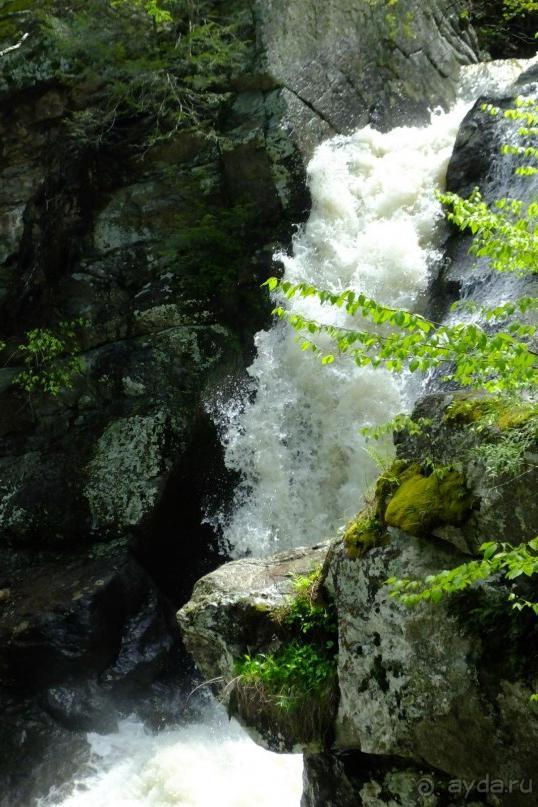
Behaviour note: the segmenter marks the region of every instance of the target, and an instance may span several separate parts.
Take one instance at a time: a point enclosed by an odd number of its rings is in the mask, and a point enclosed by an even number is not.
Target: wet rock
[[[290,712],[289,717],[274,709],[270,694],[266,698],[259,690],[253,692],[243,685],[238,676],[236,666],[248,654],[253,657],[260,653],[277,653],[287,640],[285,626],[278,618],[279,609],[286,607],[295,595],[294,579],[319,570],[327,551],[327,545],[281,553],[267,559],[245,559],[226,564],[197,582],[191,600],[177,613],[178,620],[186,647],[193,657],[199,670],[227,706],[229,713],[238,719],[260,744],[273,751],[297,751],[304,747],[319,749],[324,746],[335,708],[334,687],[328,688],[322,703],[301,704],[306,717],[304,721]],[[251,712],[256,712],[256,718],[252,719]]]
[[[175,640],[168,613],[153,584],[135,560],[124,553],[112,553],[106,546],[100,548],[102,556],[67,557],[29,562],[31,572],[13,571],[10,575],[10,598],[0,604],[0,702],[4,704],[0,743],[2,750],[0,782],[8,804],[29,803],[30,795],[39,795],[73,771],[86,744],[82,733],[88,731],[112,732],[120,712],[137,693],[145,693],[156,679],[168,670]],[[30,760],[33,767],[33,777],[27,777]]]
[[[262,65],[285,89],[283,96],[288,110],[287,114],[303,152],[310,153],[318,138],[337,132],[347,132],[369,122],[379,128],[394,127],[401,117],[407,121],[426,119],[428,107],[450,104],[454,96],[454,79],[459,65],[475,61],[476,45],[472,32],[460,15],[463,6],[438,1],[426,4],[418,0],[404,4],[392,3],[388,9],[384,2],[360,3],[334,1],[314,2],[277,0],[269,5],[261,2],[253,6],[259,22],[259,34],[263,46]]]
[[[0,705],[3,717],[0,723],[0,746],[2,750],[2,763],[0,769],[0,807],[32,804],[36,798],[45,794],[49,788],[73,775],[83,760],[88,745],[83,735],[67,730],[33,699],[13,696],[0,688]],[[29,760],[33,761],[30,775]]]
[[[516,158],[507,155],[501,156],[502,145],[511,141],[518,127],[518,123],[506,119],[502,113],[506,110],[514,107],[517,96],[535,95],[537,78],[532,68],[522,74],[511,90],[501,96],[493,94],[480,98],[462,121],[447,171],[447,189],[466,198],[477,186],[488,203],[507,197],[530,202],[535,198],[538,186],[537,177],[521,177],[514,173],[517,166]],[[471,238],[453,229],[447,243],[446,259],[440,279],[433,284],[431,309],[433,318],[438,320],[450,315],[448,308],[449,304],[462,297],[479,305],[493,305],[500,299],[514,299],[518,296],[535,294],[536,279],[531,276],[517,277],[510,273],[492,272],[487,259],[470,255]],[[490,104],[500,109],[499,115],[493,116],[483,109],[484,104]]]
[[[305,755],[304,788],[301,807],[355,807],[359,804],[363,807],[441,807],[445,805],[452,807],[476,807],[483,804],[491,804],[489,797],[477,793],[470,783],[452,780],[439,772],[412,766],[404,760],[388,757],[377,757],[366,754],[349,752],[342,754]]]
[[[514,780],[525,785],[504,796],[503,805],[526,807],[534,803],[527,786],[534,769],[534,751],[538,736],[538,717],[529,699],[538,685],[536,656],[528,657],[525,649],[533,640],[536,626],[518,624],[507,602],[508,590],[490,585],[457,602],[434,606],[425,602],[411,610],[394,600],[385,581],[391,576],[414,578],[436,573],[461,562],[462,555],[447,544],[392,531],[390,545],[371,549],[362,559],[350,559],[340,538],[332,544],[257,561],[241,561],[229,564],[198,582],[192,601],[177,615],[188,647],[205,676],[233,680],[234,660],[244,652],[274,651],[275,639],[270,612],[289,588],[280,575],[293,567],[305,570],[324,558],[324,585],[334,601],[338,618],[338,666],[339,704],[334,726],[333,755],[307,757],[304,805],[391,804],[465,804],[464,781],[477,804],[485,804],[486,783],[494,781],[498,792]],[[278,747],[267,726],[252,714],[246,724],[257,741],[274,749]],[[340,761],[340,753],[358,755],[347,771]],[[431,784],[431,790],[418,790],[423,777]],[[417,797],[427,792],[430,800]]]
[[[0,679],[5,687],[35,691],[53,688],[68,679],[108,675],[122,685],[133,675],[140,686],[147,681],[146,665],[153,666],[153,676],[164,667],[171,642],[164,612],[153,584],[134,560],[125,554],[110,554],[105,551],[102,557],[65,558],[40,565],[34,563],[29,576],[19,570],[10,577],[11,598],[0,611],[0,632],[3,650],[0,668]]]

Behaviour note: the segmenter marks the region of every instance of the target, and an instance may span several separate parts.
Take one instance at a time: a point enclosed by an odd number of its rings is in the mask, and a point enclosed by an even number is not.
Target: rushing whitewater
[[[164,730],[155,735],[148,732],[140,721],[132,718],[122,721],[117,733],[106,735],[88,734],[92,757],[77,778],[71,793],[62,800],[59,793],[51,793],[47,799],[38,800],[37,807],[49,807],[60,804],[64,807],[251,807],[298,807],[302,790],[302,757],[295,755],[279,755],[265,751],[248,738],[235,721],[229,722],[224,710],[213,706],[207,710],[204,722]]]
[[[359,509],[377,468],[360,433],[361,427],[383,424],[399,412],[409,410],[415,396],[409,381],[380,370],[356,367],[351,358],[341,355],[332,365],[321,367],[314,354],[301,352],[290,327],[282,322],[256,336],[257,356],[249,370],[250,382],[237,399],[217,407],[228,467],[240,472],[243,480],[236,492],[231,518],[220,514],[216,520],[223,530],[225,542],[237,556],[248,552],[256,555],[316,541],[330,535]],[[463,69],[459,101],[450,112],[433,111],[429,127],[401,127],[384,134],[367,127],[348,137],[339,136],[319,146],[307,170],[313,205],[310,218],[294,239],[292,256],[280,255],[286,279],[294,283],[305,282],[336,292],[349,288],[389,305],[420,311],[421,300],[440,257],[437,249],[444,220],[435,192],[442,186],[461,119],[479,94],[509,85],[527,64],[520,62],[503,62]],[[322,306],[314,299],[294,299],[288,304],[293,312],[340,326],[353,325],[341,310]]]

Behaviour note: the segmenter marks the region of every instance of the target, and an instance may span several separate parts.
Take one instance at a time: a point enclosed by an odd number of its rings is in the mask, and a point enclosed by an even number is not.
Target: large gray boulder
[[[338,622],[338,679],[339,701],[332,742],[325,750],[325,756],[307,756],[304,804],[313,807],[329,804],[339,807],[355,804],[359,794],[367,805],[403,804],[442,805],[449,796],[457,797],[450,804],[468,804],[461,788],[469,788],[475,804],[482,804],[485,787],[506,788],[515,783],[499,804],[525,807],[534,803],[528,787],[535,768],[535,750],[538,739],[538,716],[529,699],[538,686],[537,674],[525,656],[524,630],[519,640],[503,638],[502,630],[517,633],[517,625],[502,606],[509,592],[486,588],[477,598],[435,606],[426,603],[410,610],[393,599],[385,582],[389,576],[423,576],[457,564],[462,558],[450,545],[393,531],[389,546],[371,549],[362,559],[350,558],[341,538],[331,545],[258,561],[241,561],[229,564],[200,581],[191,600],[177,615],[187,644],[207,680],[217,680],[226,701],[231,697],[236,672],[233,664],[246,652],[273,652],[278,643],[270,613],[290,595],[289,575],[292,570],[314,568],[325,554],[325,586],[336,607]],[[302,741],[280,736],[276,727],[252,718],[240,717],[256,740],[272,750],[300,750]],[[338,759],[349,759],[349,776]]]
[[[425,119],[429,108],[441,104],[446,106],[454,99],[455,79],[460,65],[476,61],[476,41],[463,13],[464,5],[443,0],[387,3],[383,0],[360,2],[353,0],[290,0],[272,0],[253,4],[258,26],[258,36],[263,48],[262,64],[281,85],[289,119],[301,146],[308,153],[321,137],[346,131],[371,123],[378,128],[391,128],[400,123]]]

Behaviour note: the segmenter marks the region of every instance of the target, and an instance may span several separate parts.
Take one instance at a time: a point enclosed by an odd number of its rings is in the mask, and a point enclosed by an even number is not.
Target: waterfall
[[[223,437],[228,467],[241,473],[242,480],[236,492],[231,515],[220,513],[214,518],[235,555],[258,555],[315,542],[334,534],[341,525],[360,510],[369,486],[380,472],[360,433],[361,427],[376,426],[391,420],[395,414],[410,410],[418,392],[415,382],[382,370],[356,366],[350,356],[337,356],[335,363],[322,367],[313,353],[301,351],[289,324],[281,322],[256,336],[257,356],[248,371],[250,379],[239,397],[214,407]],[[442,186],[460,122],[479,94],[506,88],[519,74],[527,63],[511,61],[464,67],[458,101],[450,111],[434,110],[428,127],[400,127],[383,134],[367,126],[348,137],[338,136],[319,146],[307,170],[313,205],[309,220],[294,238],[292,255],[277,255],[284,267],[284,277],[293,283],[306,282],[336,293],[348,288],[388,305],[420,311],[424,293],[441,257],[438,248],[444,228],[443,212],[434,192]],[[321,306],[315,298],[294,298],[288,305],[292,312],[337,326],[352,327],[352,319],[339,309]]]
[[[249,370],[249,381],[234,399],[213,401],[210,408],[220,427],[228,466],[242,474],[231,517],[221,514],[211,516],[236,554],[262,555],[273,550],[314,542],[329,535],[358,510],[377,469],[359,432],[360,427],[383,423],[399,412],[409,410],[418,391],[410,382],[383,371],[357,367],[344,357],[322,368],[314,356],[301,352],[289,327],[281,321],[256,337],[257,356]],[[512,61],[463,68],[459,99],[450,112],[433,111],[428,127],[400,127],[384,135],[368,127],[351,135],[337,137],[320,145],[307,169],[313,204],[310,218],[294,239],[292,255],[278,255],[290,282],[304,281],[336,291],[351,287],[387,304],[420,310],[426,290],[440,256],[438,249],[443,232],[442,213],[434,192],[442,183],[461,119],[479,94],[503,89],[515,79],[528,63]],[[89,735],[90,759],[65,793],[59,789],[40,801],[38,807],[165,807],[169,805],[188,807],[297,807],[301,799],[301,757],[270,754],[258,747],[215,706],[202,721],[150,734],[139,720],[126,719],[114,735]],[[320,307],[314,300],[292,300],[293,311],[339,325],[348,323],[343,312]]]

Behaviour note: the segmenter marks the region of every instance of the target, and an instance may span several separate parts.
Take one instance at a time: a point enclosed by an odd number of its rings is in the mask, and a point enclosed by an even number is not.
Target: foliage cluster
[[[363,328],[345,328],[311,320],[280,305],[273,310],[276,315],[287,320],[300,335],[300,343],[303,350],[311,350],[325,365],[334,362],[336,353],[323,345],[323,340],[311,338],[327,336],[341,354],[350,354],[358,366],[382,367],[400,373],[405,367],[411,372],[425,373],[432,370],[441,370],[443,381],[452,381],[461,386],[486,389],[491,392],[518,391],[534,387],[538,379],[535,354],[532,340],[536,333],[536,326],[514,320],[504,331],[491,332],[483,325],[474,322],[440,325],[418,314],[382,305],[360,293],[348,290],[335,294],[305,283],[293,284],[288,281],[271,278],[266,283],[270,290],[278,289],[288,300],[297,295],[304,297],[316,296],[322,303],[342,308],[351,316],[360,315],[363,323]],[[498,313],[492,312],[490,319],[494,321],[506,319],[506,309],[502,306]],[[375,331],[371,326],[381,326]]]
[[[16,352],[22,355],[24,368],[16,376],[13,383],[28,393],[40,392],[54,397],[65,391],[73,388],[75,377],[83,371],[83,364],[80,354],[80,330],[88,325],[84,319],[80,318],[75,320],[59,322],[55,329],[45,328],[33,328],[27,332],[25,341],[17,347]],[[5,343],[0,343],[0,350],[5,349]]]
[[[391,596],[397,598],[406,605],[413,606],[424,601],[439,602],[446,596],[468,588],[474,584],[493,578],[502,576],[506,580],[511,581],[523,576],[530,578],[538,573],[538,537],[526,543],[514,547],[508,543],[486,542],[480,548],[481,558],[472,560],[449,570],[444,570],[435,575],[430,575],[422,580],[416,580],[391,578],[386,582],[392,587]],[[508,597],[517,611],[529,607],[538,617],[538,602],[532,602],[513,592]]]
[[[463,13],[473,24],[477,32],[480,46],[482,50],[488,53],[494,58],[507,58],[513,56],[533,56],[535,49],[535,33],[538,26],[538,3],[534,0],[469,0],[469,10]]]
[[[212,121],[227,97],[229,79],[244,63],[247,50],[243,28],[224,7],[205,0],[72,0],[41,0],[35,4],[21,0],[23,8],[17,11],[24,29],[27,17],[37,21],[46,57],[55,67],[56,78],[64,84],[91,88],[95,104],[73,111],[68,127],[73,147],[80,148],[116,142],[118,129],[122,130],[122,143],[129,142],[125,129],[132,121],[145,122],[147,129],[146,146],[170,136],[182,126],[202,126]]]
[[[263,689],[264,699],[269,699],[278,709],[287,712],[297,712],[304,708],[306,698],[321,702],[332,697],[335,676],[336,652],[336,635],[337,631],[335,613],[332,604],[325,605],[318,602],[316,593],[320,572],[316,571],[309,576],[298,576],[293,580],[294,596],[273,615],[277,624],[285,629],[286,640],[281,649],[269,654],[246,655],[235,664],[241,687]]]
[[[332,685],[335,669],[334,659],[329,657],[314,645],[294,640],[285,645],[279,653],[263,655],[247,656],[237,664],[237,674],[241,676],[243,685],[261,684],[271,695],[276,705],[284,711],[295,711],[303,708],[305,699],[311,696],[321,696],[326,688]]]

